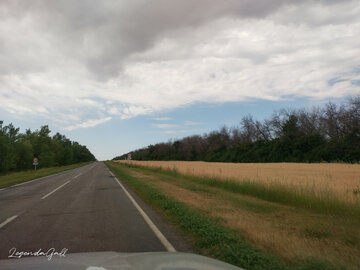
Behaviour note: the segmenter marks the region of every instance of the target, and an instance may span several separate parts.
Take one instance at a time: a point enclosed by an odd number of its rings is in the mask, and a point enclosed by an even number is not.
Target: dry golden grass
[[[160,174],[139,169],[129,168],[127,172],[134,177],[143,180],[149,185],[156,188],[166,195],[194,208],[206,211],[211,217],[223,219],[227,226],[246,236],[247,240],[257,247],[287,259],[314,257],[325,258],[334,263],[341,262],[350,269],[357,269],[356,265],[360,257],[359,243],[348,245],[344,239],[348,238],[357,237],[359,230],[359,222],[346,221],[340,218],[301,211],[295,208],[268,202],[258,199],[225,191],[220,192],[215,188],[211,188],[206,192],[198,192],[187,189],[181,186],[188,181],[184,179],[171,179]],[[255,212],[234,203],[237,199],[244,200],[271,207],[274,211],[266,212]],[[323,229],[327,234],[323,237],[317,237],[306,234],[306,228],[312,228],[316,231]]]
[[[293,163],[217,163],[201,162],[171,161],[126,161],[122,160],[117,162],[153,167],[160,167],[164,169],[174,169],[183,174],[198,176],[203,176],[240,181],[246,180],[257,181],[268,184],[274,183],[278,183],[297,188],[311,189],[316,193],[320,193],[325,191],[334,193],[338,198],[344,201],[353,202],[360,196],[354,196],[353,190],[360,187],[360,164],[341,164],[325,163],[315,164]]]

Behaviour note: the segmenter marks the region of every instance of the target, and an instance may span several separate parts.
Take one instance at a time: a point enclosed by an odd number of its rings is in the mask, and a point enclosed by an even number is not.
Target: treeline
[[[51,137],[49,127],[46,125],[33,132],[29,129],[24,133],[20,133],[19,128],[15,128],[12,124],[3,127],[3,121],[0,121],[0,174],[9,171],[18,171],[33,168],[32,162],[34,157],[37,157],[39,161],[38,167],[42,168],[44,167],[68,165],[81,162],[94,161],[95,159],[94,155],[87,149],[87,147],[71,141],[64,136],[58,133]]]
[[[234,162],[342,162],[356,163],[360,161],[360,96],[351,98],[346,102],[340,105],[329,103],[322,108],[314,108],[310,110],[303,109],[297,110],[282,110],[274,113],[270,118],[260,122],[256,120],[250,115],[243,117],[239,126],[230,128],[225,127],[201,136],[197,135],[165,143],[159,143],[131,152],[132,159],[139,160],[170,160]],[[113,158],[116,159],[125,159],[127,154]]]

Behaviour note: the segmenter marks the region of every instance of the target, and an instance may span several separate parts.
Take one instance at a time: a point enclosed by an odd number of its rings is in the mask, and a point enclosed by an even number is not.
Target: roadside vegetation
[[[202,135],[196,135],[164,143],[160,143],[130,152],[133,160],[172,160],[195,161],[228,162],[335,162],[360,163],[360,96],[357,96],[340,105],[329,103],[322,108],[314,108],[310,110],[301,109],[297,110],[285,109],[275,113],[268,119],[257,121],[250,115],[242,118],[239,126],[229,128],[225,126],[219,130]],[[127,154],[113,158],[117,160],[126,159]]]
[[[135,165],[145,166],[156,171],[162,169],[181,174],[186,175],[189,180],[206,185],[243,194],[247,194],[264,200],[291,205],[302,208],[321,213],[340,215],[358,216],[360,219],[360,194],[358,190],[360,185],[360,164],[335,164],[325,163],[315,164],[293,163],[220,163],[177,161],[127,161],[123,160],[118,162]]]
[[[57,133],[51,137],[50,134],[51,131],[47,125],[43,126],[38,130],[32,131],[28,128],[25,133],[19,133],[20,128],[16,128],[11,124],[4,126],[2,121],[0,121],[0,175],[10,172],[28,170],[34,167],[32,163],[34,157],[38,158],[39,163],[37,168],[43,168],[57,166],[64,166],[84,162],[95,161],[94,155],[88,150],[86,146],[81,145],[77,142],[71,141],[63,135]]]
[[[189,238],[196,249],[203,255],[210,256],[247,269],[358,269],[360,254],[360,219],[357,210],[359,206],[350,205],[351,210],[347,210],[348,205],[344,202],[337,201],[330,203],[338,206],[332,208],[328,206],[329,202],[311,198],[311,194],[299,194],[295,204],[291,189],[274,191],[274,186],[267,187],[260,183],[228,181],[220,179],[181,174],[175,169],[151,168],[116,162],[106,162],[107,166],[123,181],[136,191],[144,200],[152,206],[171,223],[175,224],[184,235]],[[341,205],[342,211],[336,210]],[[310,203],[306,204],[309,199]]]
[[[79,163],[65,166],[61,166],[45,168],[40,169],[35,171],[36,170],[30,170],[18,172],[12,172],[4,175],[0,175],[0,188],[2,188],[29,181],[35,179],[43,177],[64,171],[74,169],[88,164],[91,162],[82,162],[84,163]]]

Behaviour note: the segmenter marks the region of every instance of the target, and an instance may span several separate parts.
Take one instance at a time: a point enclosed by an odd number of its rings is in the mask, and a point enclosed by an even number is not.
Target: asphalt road
[[[58,251],[66,249],[68,253],[99,251],[135,252],[169,251],[169,247],[164,243],[156,232],[161,234],[165,240],[178,251],[192,251],[191,247],[170,225],[165,223],[155,212],[122,183],[117,181],[102,162],[96,162],[89,165],[15,186],[0,190],[0,259],[7,259],[11,249],[15,248],[17,251],[34,252],[40,249],[46,251],[52,248]],[[128,191],[132,200],[122,186]],[[146,217],[139,213],[143,211]],[[149,220],[153,225],[149,226]],[[134,205],[134,200],[138,207]]]

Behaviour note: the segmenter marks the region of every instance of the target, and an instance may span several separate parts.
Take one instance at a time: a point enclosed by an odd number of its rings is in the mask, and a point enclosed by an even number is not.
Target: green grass
[[[39,169],[35,171],[34,170],[30,170],[18,172],[14,172],[3,175],[0,175],[0,188],[2,188],[29,181],[34,179],[39,178],[46,176],[64,171],[69,170],[83,166],[90,163],[91,162],[84,162],[86,163],[81,163],[64,166],[54,167],[45,168]]]
[[[176,169],[169,169],[155,168],[136,165],[126,165],[128,166],[162,174],[174,177],[181,177],[193,183],[199,184],[198,188],[212,187],[239,194],[248,195],[267,201],[295,207],[311,211],[316,213],[339,216],[341,217],[360,218],[360,203],[347,203],[339,199],[329,190],[325,191],[321,194],[317,194],[314,190],[306,188],[300,189],[295,187],[293,188],[277,183],[271,183],[267,185],[259,182],[249,180],[241,181],[227,180],[205,177],[199,177],[180,174]]]
[[[201,254],[221,260],[231,264],[239,266],[249,270],[254,269],[258,270],[263,269],[275,270],[288,269],[306,270],[315,269],[339,269],[332,266],[327,262],[309,258],[306,262],[301,261],[288,263],[282,261],[273,255],[268,254],[246,243],[245,238],[237,232],[223,226],[222,222],[207,215],[204,212],[197,210],[166,196],[156,189],[145,183],[146,182],[131,176],[128,172],[130,166],[112,162],[105,163],[114,174],[128,185],[148,203],[156,209],[170,222],[177,225],[182,232],[184,234],[192,239],[192,244]]]
[[[278,210],[276,206],[271,205],[260,202],[252,201],[241,198],[227,198],[231,201],[232,201],[235,206],[242,208],[255,213],[272,213],[277,211]]]

